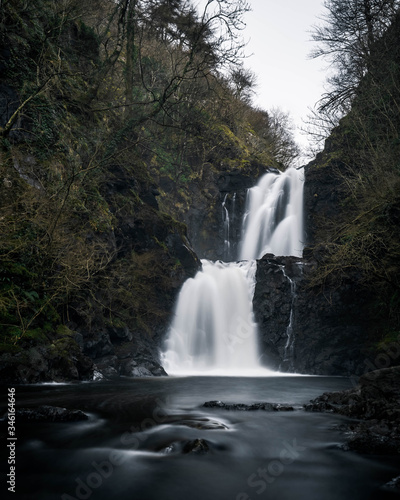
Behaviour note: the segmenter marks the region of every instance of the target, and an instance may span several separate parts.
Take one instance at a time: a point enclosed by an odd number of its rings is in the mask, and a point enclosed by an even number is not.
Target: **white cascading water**
[[[231,251],[230,234],[230,219],[229,212],[226,206],[226,203],[228,194],[227,192],[222,203],[224,232],[224,259],[228,258],[229,260]]]
[[[240,260],[259,259],[268,252],[278,256],[302,256],[303,245],[303,175],[301,171],[291,168],[282,173],[268,173],[263,176],[257,185],[249,190],[246,206],[246,214],[244,218],[244,232],[240,249]]]
[[[231,222],[234,222],[235,216],[236,194],[234,192],[230,202],[230,210],[228,210],[227,203],[228,193],[226,193],[222,205],[223,232],[224,236],[224,248],[223,255],[224,261],[230,261],[232,256],[231,233]]]
[[[246,214],[243,222],[244,236],[241,248],[241,261],[227,263],[202,260],[203,269],[185,282],[178,297],[174,318],[161,357],[162,365],[168,374],[177,375],[219,375],[260,376],[277,373],[263,367],[259,360],[257,326],[254,320],[252,301],[255,287],[256,259],[266,253],[300,256],[303,248],[302,239],[302,202],[303,184],[299,172],[293,169],[289,169],[283,173],[268,173],[263,176],[256,187],[249,190],[248,194]],[[224,221],[230,221],[224,198],[223,208],[226,212]]]
[[[163,365],[168,374],[230,375],[259,374],[257,327],[253,317],[252,299],[254,294],[256,262],[252,261],[233,263],[214,262],[202,260],[203,269],[197,273],[195,277],[186,281],[179,295],[175,315],[162,357]]]

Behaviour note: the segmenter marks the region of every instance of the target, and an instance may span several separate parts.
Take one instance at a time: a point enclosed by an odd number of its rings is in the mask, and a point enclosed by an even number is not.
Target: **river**
[[[346,437],[339,426],[349,420],[341,416],[305,412],[300,406],[324,392],[349,388],[351,384],[347,378],[281,375],[260,377],[175,377],[136,379],[122,379],[78,384],[22,386],[16,387],[17,408],[34,407],[45,404],[80,409],[89,414],[89,421],[68,423],[16,422],[17,436],[16,498],[48,500],[94,499],[143,500],[348,500],[381,499],[399,497],[379,489],[382,485],[398,474],[399,458],[364,456],[341,449]],[[229,403],[273,402],[292,404],[296,409],[290,412],[232,411],[203,407],[203,402],[219,400]],[[205,439],[209,450],[205,454],[183,453],[185,444],[196,439]],[[4,420],[1,427],[3,437],[7,434]]]

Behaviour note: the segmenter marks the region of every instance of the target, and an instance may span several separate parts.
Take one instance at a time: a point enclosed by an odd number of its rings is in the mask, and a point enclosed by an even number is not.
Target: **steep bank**
[[[46,254],[47,249],[38,237],[28,239],[28,244],[42,252],[43,261],[38,261],[26,271],[24,265],[14,263],[9,259],[2,261],[3,295],[14,297],[16,307],[22,303],[24,307],[20,324],[16,323],[13,343],[3,343],[4,354],[0,357],[0,371],[2,380],[12,382],[34,382],[90,379],[94,376],[140,376],[165,374],[158,360],[158,349],[161,337],[168,325],[177,293],[185,280],[196,273],[200,263],[190,246],[184,226],[159,211],[151,181],[140,175],[141,164],[139,160],[132,169],[115,167],[106,175],[102,174],[101,198],[113,220],[109,227],[97,231],[80,217],[64,220],[63,231],[67,230],[66,240],[56,233],[60,247]],[[49,291],[49,285],[54,291],[54,299],[51,306],[43,308],[43,315],[35,313],[35,307],[40,307]],[[25,180],[15,170],[11,179],[14,185],[26,190]],[[41,268],[46,262],[50,266],[63,266],[54,277],[51,269]],[[46,289],[34,283],[39,273],[47,283]],[[30,308],[21,299],[33,288]],[[44,194],[33,192],[42,205],[47,201]],[[39,170],[40,165],[31,155],[30,159]],[[12,276],[13,288],[6,286]],[[30,227],[36,227],[37,221],[33,219]],[[20,276],[17,281],[14,274],[17,269]],[[73,286],[67,286],[73,280]]]
[[[305,210],[306,214],[308,255],[316,264],[314,273],[310,278],[310,286],[321,293],[326,293],[330,301],[331,290],[342,290],[350,287],[353,291],[351,300],[358,304],[360,316],[366,318],[363,338],[360,347],[367,346],[377,355],[382,347],[398,341],[400,328],[400,269],[399,265],[400,245],[399,219],[400,195],[400,177],[398,169],[400,117],[399,111],[400,95],[398,84],[399,78],[400,56],[399,50],[400,18],[398,13],[386,32],[375,42],[368,59],[368,68],[354,94],[350,112],[342,118],[325,143],[325,148],[305,169]]]

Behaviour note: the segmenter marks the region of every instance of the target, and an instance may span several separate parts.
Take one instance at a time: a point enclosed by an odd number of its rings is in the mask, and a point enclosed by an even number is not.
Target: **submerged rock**
[[[187,418],[189,419],[175,420],[171,420],[167,423],[172,424],[186,426],[192,428],[203,430],[224,430],[228,428],[226,425],[220,422],[208,419],[209,418]]]
[[[90,418],[80,410],[70,410],[66,408],[44,405],[36,408],[21,408],[16,411],[16,418],[18,422],[22,421],[37,422],[70,422],[86,420]]]
[[[259,410],[268,411],[294,411],[294,407],[289,405],[265,402],[261,403],[254,403],[249,405],[241,403],[233,403],[231,404],[220,401],[211,401],[203,403],[203,407],[212,408],[221,408],[226,410],[241,411],[255,411]]]
[[[164,445],[156,451],[160,452],[160,453],[169,455],[172,454],[188,454],[203,455],[209,453],[211,450],[211,445],[205,440],[201,438],[198,438],[193,440],[187,441],[178,441],[172,442],[167,445]]]
[[[182,450],[183,454],[191,454],[202,455],[208,453],[210,450],[209,446],[206,440],[202,439],[196,439],[192,441],[188,441],[184,446]]]
[[[400,493],[400,476],[398,476],[394,478],[383,487],[386,489],[388,489],[393,491],[397,493]]]

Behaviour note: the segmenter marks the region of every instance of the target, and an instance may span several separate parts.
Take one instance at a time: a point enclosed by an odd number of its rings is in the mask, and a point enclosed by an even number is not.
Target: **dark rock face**
[[[363,314],[364,297],[359,293],[355,295],[351,283],[339,289],[326,289],[323,294],[309,287],[309,277],[317,263],[293,257],[277,257],[268,255],[258,261],[255,292],[253,301],[255,318],[259,326],[262,360],[268,368],[311,374],[338,375],[358,375],[364,372],[366,356],[362,347],[365,341],[365,318]]]
[[[296,264],[300,259],[292,257],[278,257],[268,254],[257,262],[256,285],[253,302],[255,317],[259,327],[260,337],[260,348],[262,355],[262,360],[265,365],[273,369],[281,368],[287,363],[288,353],[286,346],[288,342],[288,328],[290,324],[293,301],[291,279],[297,274],[297,282],[302,268]]]
[[[79,346],[75,340],[71,339],[62,339],[46,346],[33,346],[15,354],[8,353],[4,354],[0,357],[0,378],[5,383],[35,383],[49,381],[54,381],[58,382],[71,381],[87,380],[92,378],[94,367],[92,359],[83,354]]]
[[[330,248],[323,242],[329,241],[329,228],[341,222],[346,209],[344,201],[347,195],[344,183],[340,181],[340,172],[346,172],[346,167],[338,154],[343,139],[338,126],[326,141],[324,150],[310,163],[305,167],[304,202],[306,245],[303,255],[305,262],[302,283],[299,288],[298,330],[296,334],[296,369],[303,373],[318,373],[330,375],[360,375],[369,367],[368,338],[371,331],[371,300],[373,292],[362,286],[360,273],[348,271],[345,278],[338,279],[334,273],[323,278],[325,284],[312,287],[306,286],[313,274],[317,272],[322,276],[329,257]]]
[[[305,406],[306,411],[338,413],[361,421],[343,425],[343,429],[348,436],[347,449],[369,454],[400,454],[400,367],[393,367],[370,372],[360,377],[358,386],[347,391],[323,394]]]
[[[281,404],[265,402],[261,403],[255,403],[250,405],[241,403],[233,403],[231,404],[220,401],[210,401],[204,403],[202,407],[211,408],[217,408],[226,410],[231,411],[256,411],[260,410],[267,411],[293,411],[294,409],[292,406]]]
[[[188,237],[197,255],[203,258],[214,260],[235,261],[238,257],[238,244],[241,238],[242,230],[242,222],[246,204],[247,190],[257,184],[260,177],[269,170],[275,170],[252,160],[246,167],[238,169],[225,169],[222,164],[219,169],[207,163],[203,165],[202,178],[189,184],[190,200],[187,210],[177,212],[175,216],[188,226]],[[173,194],[173,199],[183,205],[188,203],[177,190],[173,182],[168,178],[161,177],[159,181],[163,190]],[[227,215],[229,219],[229,236],[227,232]],[[227,239],[230,243],[229,247],[225,244]]]
[[[242,216],[245,206],[246,192],[244,191],[233,193],[226,193],[216,192],[213,197],[211,211],[205,200],[190,208],[185,215],[185,221],[188,226],[188,233],[196,252],[200,257],[215,261],[220,260],[228,261],[237,259],[237,250],[241,232]],[[225,228],[227,213],[229,217],[229,236],[227,239],[227,230]],[[229,251],[225,242],[226,238],[229,242]]]
[[[84,347],[84,352],[92,358],[95,364],[94,367],[98,377],[103,377],[108,379],[120,376],[135,377],[167,376],[166,373],[160,364],[159,357],[159,338],[147,338],[138,332],[133,332],[126,328],[113,329],[113,336],[106,332],[99,331],[97,334],[91,336],[91,339],[85,342]],[[116,335],[114,330],[121,332],[119,337]],[[93,349],[93,346],[102,346],[102,348]]]
[[[343,194],[339,185],[336,170],[341,170],[341,163],[337,161],[331,162],[328,168],[323,166],[323,159],[325,154],[329,153],[331,146],[328,139],[325,146],[324,155],[321,153],[317,155],[316,159],[305,167],[304,202],[305,223],[306,237],[306,244],[309,246],[316,244],[317,231],[321,229],[319,226],[322,219],[326,218],[333,219],[338,216],[341,209],[340,204]]]
[[[256,183],[255,179],[238,174],[236,177],[232,173],[224,175],[215,175],[212,180],[205,196],[200,193],[194,197],[194,203],[183,218],[188,227],[188,235],[197,254],[203,258],[214,260],[223,260],[228,261],[237,259],[238,245],[241,235],[242,221],[246,203],[247,189]],[[229,248],[225,242],[227,239],[230,243]],[[229,235],[227,225],[229,217]]]

